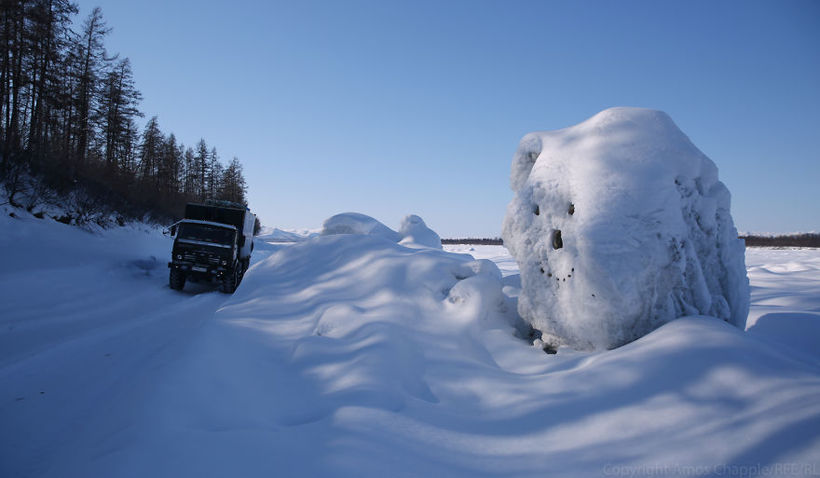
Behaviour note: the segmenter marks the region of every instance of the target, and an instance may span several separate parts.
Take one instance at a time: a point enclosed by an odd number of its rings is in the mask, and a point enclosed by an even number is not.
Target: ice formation
[[[426,225],[422,218],[416,215],[408,215],[402,221],[399,232],[403,237],[400,244],[410,246],[421,246],[440,249],[442,248],[440,236]]]
[[[583,349],[609,349],[625,344],[680,316],[711,315],[743,328],[748,313],[750,292],[746,274],[743,241],[739,239],[730,214],[730,192],[719,179],[716,165],[691,143],[663,111],[623,107],[608,109],[575,126],[555,131],[529,133],[522,139],[512,162],[511,185],[516,194],[507,210],[502,233],[505,244],[520,266],[522,290],[519,300],[519,314],[541,332],[547,343]]]

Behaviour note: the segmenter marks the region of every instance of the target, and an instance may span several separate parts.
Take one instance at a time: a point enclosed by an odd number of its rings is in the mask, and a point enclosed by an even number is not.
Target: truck
[[[195,282],[219,282],[222,293],[234,293],[250,264],[250,258],[254,247],[253,238],[255,215],[246,207],[240,204],[223,201],[207,201],[203,204],[191,203],[186,205],[184,218],[171,226],[170,233],[174,239],[171,260],[168,264],[170,289],[182,290],[188,280]]]

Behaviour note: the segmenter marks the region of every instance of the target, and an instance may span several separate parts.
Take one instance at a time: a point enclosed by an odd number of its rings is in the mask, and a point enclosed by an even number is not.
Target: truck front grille
[[[201,264],[209,264],[220,265],[220,258],[206,254],[184,253],[183,256],[183,260],[186,261]]]

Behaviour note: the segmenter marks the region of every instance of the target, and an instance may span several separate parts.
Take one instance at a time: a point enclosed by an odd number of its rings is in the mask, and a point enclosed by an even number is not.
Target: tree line
[[[739,238],[744,240],[747,247],[807,247],[816,248],[820,247],[820,234],[816,233],[804,233],[800,234],[763,236],[761,235],[740,235]],[[451,238],[451,239],[441,239],[442,244],[449,245],[503,245],[502,238]]]
[[[761,235],[741,235],[740,238],[744,240],[747,247],[808,247],[815,248],[820,247],[820,234],[816,233],[802,233],[804,234],[780,235],[765,236]]]
[[[503,245],[503,242],[501,238],[450,238],[446,239],[444,237],[441,241],[443,245],[462,245],[460,244],[469,245]]]
[[[185,146],[172,134],[163,133],[155,115],[141,128],[140,123],[145,114],[138,109],[142,96],[136,87],[129,59],[107,54],[104,41],[111,30],[106,24],[99,6],[91,12],[77,30],[72,20],[78,13],[77,5],[67,0],[0,0],[0,179],[6,190],[7,203],[23,207],[18,198],[55,194],[82,193],[91,207],[100,206],[135,216],[149,212],[168,217],[181,216],[185,202],[218,199],[245,204],[247,187],[240,162],[235,156],[226,166],[221,163],[217,151],[202,139],[193,146]]]

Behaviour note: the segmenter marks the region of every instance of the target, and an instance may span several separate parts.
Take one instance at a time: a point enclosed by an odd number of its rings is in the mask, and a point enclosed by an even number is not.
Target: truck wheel
[[[231,272],[224,277],[223,276],[222,282],[220,288],[221,292],[226,293],[232,293],[236,290],[238,283],[238,277],[239,269],[238,265],[233,268]]]
[[[169,276],[169,284],[171,289],[178,290],[182,290],[184,287],[186,279],[184,272],[180,270],[175,268],[171,268]]]

